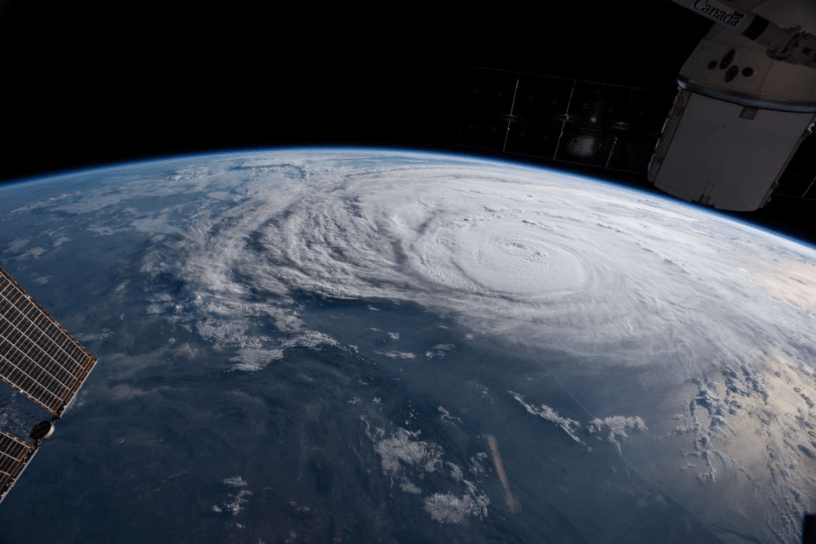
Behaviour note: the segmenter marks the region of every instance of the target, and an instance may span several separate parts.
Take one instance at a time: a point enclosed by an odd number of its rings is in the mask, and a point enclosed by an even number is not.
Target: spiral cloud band
[[[513,467],[514,444],[529,443],[540,463],[550,463],[549,452],[561,449],[565,467],[595,467],[602,478],[614,456],[689,511],[754,541],[795,541],[798,515],[813,508],[816,404],[814,316],[816,312],[816,250],[703,209],[553,170],[454,156],[372,150],[285,150],[174,160],[93,173],[60,182],[59,190],[34,184],[17,200],[0,201],[25,234],[31,217],[43,223],[48,243],[26,234],[8,241],[6,252],[19,262],[44,262],[83,235],[109,245],[118,262],[96,278],[89,301],[106,292],[105,308],[120,308],[101,331],[85,339],[101,342],[110,337],[157,351],[143,360],[160,367],[142,390],[122,383],[109,391],[116,401],[146,397],[163,382],[165,354],[210,367],[189,372],[241,380],[251,373],[278,395],[272,405],[297,399],[305,412],[336,418],[344,437],[365,425],[356,447],[367,440],[392,488],[415,498],[438,524],[456,526],[496,519],[491,512],[503,502],[513,515],[525,515],[524,485],[513,480],[513,474],[535,474],[539,466]],[[494,435],[507,468],[503,498],[489,500],[488,447],[457,460],[451,440],[437,442],[413,427],[413,405],[387,408],[390,383],[409,383],[408,394],[433,399],[435,429],[467,430],[474,447]],[[142,321],[167,327],[165,346],[127,328]],[[443,375],[456,373],[455,392],[428,392]],[[376,369],[382,388],[367,396],[375,380],[363,380],[358,366]],[[217,509],[234,511],[250,498],[245,489]],[[382,329],[375,316],[389,313],[403,328]],[[580,520],[586,504],[560,510]],[[293,373],[304,388],[282,388]],[[304,351],[325,365],[302,363]],[[286,422],[310,417],[293,411]],[[558,501],[579,495],[567,488]],[[632,498],[628,488],[610,496]],[[223,482],[243,489],[242,479]],[[607,496],[582,490],[600,502]],[[350,321],[332,329],[331,319]],[[347,355],[346,368],[333,365]]]
[[[335,297],[407,300],[458,316],[477,331],[509,335],[513,340],[590,357],[604,352],[603,364],[664,365],[681,381],[728,360],[743,363],[751,349],[790,351],[803,341],[794,331],[807,330],[814,307],[813,260],[800,246],[715,215],[685,208],[643,193],[634,193],[595,181],[504,164],[405,154],[365,158],[340,154],[287,162],[271,157],[247,157],[240,165],[216,174],[179,169],[178,177],[201,185],[209,194],[223,194],[224,211],[201,210],[175,247],[183,254],[181,275],[216,299],[245,291],[246,279],[268,296],[263,304],[275,307],[296,291]],[[793,283],[791,269],[810,280],[783,291],[779,282]],[[762,330],[762,346],[746,346]],[[780,304],[794,295],[799,304]]]

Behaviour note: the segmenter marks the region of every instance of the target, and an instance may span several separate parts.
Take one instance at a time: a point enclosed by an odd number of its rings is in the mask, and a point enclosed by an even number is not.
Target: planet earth
[[[0,187],[0,264],[100,360],[83,388],[0,508],[1,542],[396,543],[426,542],[645,543],[794,543],[801,538],[802,516],[816,509],[816,249],[805,244],[692,205],[566,172],[465,156],[392,150],[310,148],[180,157],[78,172]],[[3,386],[7,406],[24,406],[25,399]],[[5,410],[0,427],[14,427],[20,411]]]

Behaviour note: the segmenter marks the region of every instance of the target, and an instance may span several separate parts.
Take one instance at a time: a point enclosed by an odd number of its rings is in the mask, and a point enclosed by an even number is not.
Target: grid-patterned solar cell
[[[73,337],[52,317],[6,272],[0,267],[0,378],[58,418],[72,399],[96,363],[96,358]]]
[[[607,169],[634,174],[645,174],[670,103],[662,94],[634,87],[482,68],[474,68],[468,72],[460,101],[458,146],[489,150],[495,152]]]
[[[17,438],[12,435],[0,430],[0,501],[6,493],[14,484],[21,473],[33,456],[36,447]]]

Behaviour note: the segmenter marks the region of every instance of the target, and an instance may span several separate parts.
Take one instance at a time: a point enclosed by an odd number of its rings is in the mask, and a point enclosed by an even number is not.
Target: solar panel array
[[[613,170],[644,174],[671,103],[670,97],[640,88],[490,69],[473,69],[465,76],[460,104],[458,146]]]
[[[0,429],[0,500],[8,490],[12,486],[31,458],[35,450],[35,446],[27,443]]]
[[[0,267],[0,378],[55,416],[60,416],[94,366],[96,359]]]
[[[96,363],[96,358],[72,336],[26,292],[6,271],[0,268],[0,379],[51,414],[52,420],[60,418]],[[0,500],[1,502],[35,454],[48,429],[53,429],[48,422],[35,424],[28,436],[21,438],[0,428]]]
[[[473,68],[462,74],[459,101],[457,146],[569,166],[583,170],[587,167],[626,173],[645,185],[648,165],[677,89],[673,85],[651,90],[641,88],[488,68]],[[786,168],[772,197],[783,202],[801,201],[802,206],[795,208],[802,216],[801,221],[806,227],[812,221],[812,203],[816,203],[816,137],[812,136],[804,141]]]

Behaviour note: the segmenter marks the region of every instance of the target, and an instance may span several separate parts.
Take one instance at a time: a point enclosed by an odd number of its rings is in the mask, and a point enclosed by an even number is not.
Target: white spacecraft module
[[[0,501],[2,501],[34,456],[41,442],[53,434],[53,422],[61,417],[98,360],[71,335],[27,293],[6,271],[0,268],[0,379],[51,415],[51,421],[40,421],[31,426],[28,436],[18,436],[0,428]],[[15,403],[4,401],[9,407]]]
[[[649,165],[648,178],[657,188],[681,198],[726,210],[753,211],[767,204],[782,174],[801,143],[813,130],[816,110],[816,42],[812,33],[816,30],[816,9],[800,0],[756,0],[724,2],[713,0],[673,0],[717,23],[694,50],[678,75],[679,90]]]

